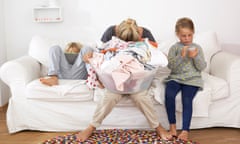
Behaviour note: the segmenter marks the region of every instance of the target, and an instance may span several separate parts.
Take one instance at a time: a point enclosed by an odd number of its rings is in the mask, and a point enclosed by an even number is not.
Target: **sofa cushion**
[[[209,107],[211,103],[211,89],[210,84],[206,83],[204,83],[204,90],[199,90],[196,95],[193,101],[193,117],[208,117],[209,111]],[[182,112],[182,102],[181,93],[178,93],[177,97],[176,98],[176,109],[178,112]]]
[[[66,80],[60,79],[59,81],[59,85],[54,86],[50,86],[44,85],[38,80],[40,79],[36,79],[28,84],[27,86],[26,93],[26,97],[29,99],[36,99],[50,101],[92,101],[93,99],[93,91],[89,89],[85,83],[85,80]]]
[[[221,99],[226,98],[228,95],[228,86],[226,81],[217,77],[212,76],[205,72],[203,72],[202,75],[202,77],[204,81],[204,86],[203,90],[198,91],[198,92],[194,99],[193,104],[193,116],[198,117],[207,117],[208,115],[209,107],[212,102]],[[158,96],[160,97],[156,98],[155,98],[160,104],[164,104],[165,98],[165,93],[164,88],[165,90],[165,84],[163,83],[163,79],[167,77],[169,72],[170,72],[168,69],[164,68],[165,69],[160,69],[157,73],[156,78],[160,80],[158,81],[161,81],[160,87],[161,90]],[[180,112],[182,112],[181,93],[179,93],[176,98],[176,110]]]
[[[196,95],[193,101],[193,116],[196,117],[208,117],[209,107],[211,103],[211,88],[209,84],[207,83],[205,84],[204,85],[204,90],[199,90]],[[182,112],[182,103],[181,92],[179,92],[176,97],[176,111],[181,112]],[[165,91],[162,91],[161,97],[161,101],[164,106],[165,96]],[[165,89],[165,84],[162,84],[162,88]]]

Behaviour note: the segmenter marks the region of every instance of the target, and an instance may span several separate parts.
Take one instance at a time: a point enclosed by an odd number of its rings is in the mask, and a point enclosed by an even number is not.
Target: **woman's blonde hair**
[[[67,44],[65,51],[67,51],[71,48],[77,48],[79,51],[80,53],[80,51],[83,46],[81,43],[77,42],[71,42]]]
[[[175,30],[176,34],[178,34],[181,28],[187,28],[193,31],[194,34],[195,31],[194,24],[192,20],[190,18],[184,17],[179,19],[178,19],[175,26]]]
[[[140,39],[139,28],[135,20],[133,19],[128,18],[128,19],[121,22],[116,28],[116,36],[121,39],[125,41],[139,41]]]

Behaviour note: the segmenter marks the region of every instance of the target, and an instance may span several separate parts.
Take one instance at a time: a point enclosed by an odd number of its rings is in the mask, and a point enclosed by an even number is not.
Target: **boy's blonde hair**
[[[181,28],[187,28],[193,31],[194,34],[195,31],[194,24],[192,20],[190,18],[184,17],[179,19],[178,19],[175,26],[175,30],[176,34],[178,34]]]
[[[139,41],[140,39],[139,28],[135,20],[133,19],[128,18],[128,19],[123,21],[117,26],[116,31],[116,36],[121,39],[125,41]]]
[[[67,44],[65,51],[67,52],[70,48],[74,48],[74,47],[78,49],[79,51],[80,53],[80,51],[83,46],[81,43],[77,42],[71,42]]]

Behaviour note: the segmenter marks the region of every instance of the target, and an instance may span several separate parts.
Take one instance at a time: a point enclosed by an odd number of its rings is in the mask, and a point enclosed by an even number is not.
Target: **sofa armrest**
[[[230,93],[231,97],[233,95],[239,95],[240,91],[240,56],[235,55],[228,52],[220,51],[222,52],[219,52],[215,55],[212,58],[210,68],[210,74],[223,79],[226,80],[229,86]]]
[[[3,81],[9,86],[17,84],[25,85],[29,83],[31,81],[35,79],[40,77],[40,63],[38,63],[38,61],[30,56],[22,56],[20,58],[8,61],[1,66],[0,72],[0,76]]]

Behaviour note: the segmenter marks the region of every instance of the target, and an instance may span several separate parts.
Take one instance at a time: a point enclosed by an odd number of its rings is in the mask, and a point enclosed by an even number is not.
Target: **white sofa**
[[[77,131],[86,128],[90,121],[94,112],[98,100],[103,94],[103,90],[90,90],[82,80],[60,80],[60,85],[51,87],[43,85],[38,80],[40,76],[45,76],[48,62],[48,50],[51,44],[64,44],[62,42],[46,39],[35,35],[30,42],[28,55],[19,58],[14,60],[8,61],[1,66],[0,73],[1,78],[9,87],[11,91],[11,99],[10,97],[7,113],[7,125],[10,133],[14,133],[19,131],[26,130],[55,131]],[[203,73],[204,85],[204,90],[198,92],[194,100],[193,109],[193,117],[191,125],[191,129],[212,127],[231,127],[240,128],[240,57],[223,51],[222,52],[215,33],[213,32],[196,33],[194,41],[202,46],[208,66]],[[143,115],[129,98],[125,97],[120,102],[103,122],[100,129],[107,128],[149,128],[148,123]],[[168,129],[168,122],[164,105],[164,85],[161,80],[166,77],[169,72],[167,68],[159,68],[149,91],[155,102],[155,107],[162,125]],[[181,129],[181,97],[177,96],[177,127]],[[159,49],[163,51],[167,52],[170,45],[174,43],[176,39],[168,40],[159,42]]]

